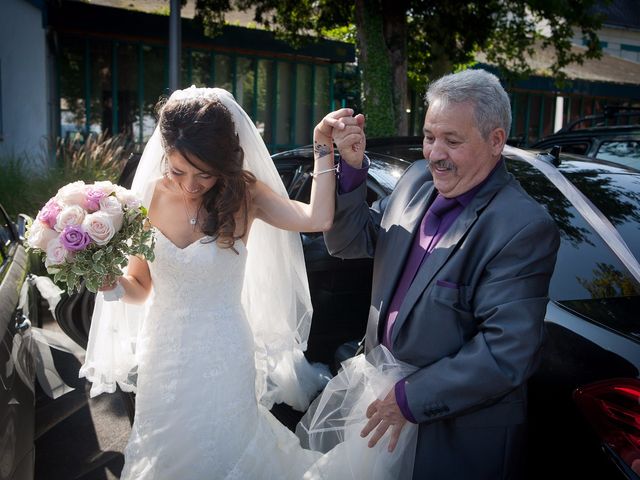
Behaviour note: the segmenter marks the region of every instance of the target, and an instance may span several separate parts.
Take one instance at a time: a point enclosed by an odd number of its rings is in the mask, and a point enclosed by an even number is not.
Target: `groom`
[[[392,451],[406,422],[420,424],[413,479],[507,479],[521,478],[526,407],[526,382],[538,364],[550,277],[554,268],[559,242],[557,227],[544,209],[527,195],[507,169],[502,153],[511,122],[509,98],[496,77],[482,70],[469,70],[446,76],[431,84],[427,93],[428,108],[424,124],[423,160],[414,163],[403,175],[392,194],[370,208],[365,203],[367,162],[362,149],[342,152],[334,226],[324,235],[330,254],[343,258],[374,257],[372,297],[365,343],[366,352],[382,342],[398,359],[420,368],[396,384],[383,399],[373,402],[367,410],[368,422],[362,433],[371,447],[383,439]],[[353,126],[362,126],[362,116],[352,118]]]

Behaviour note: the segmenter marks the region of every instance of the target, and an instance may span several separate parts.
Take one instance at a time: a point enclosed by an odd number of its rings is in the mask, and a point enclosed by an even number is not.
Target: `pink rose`
[[[32,248],[36,248],[45,251],[50,240],[58,237],[58,233],[52,229],[44,222],[36,219],[29,228],[27,242]]]
[[[68,206],[75,205],[83,206],[86,198],[86,184],[82,181],[76,181],[68,184],[59,189],[55,198],[57,202]]]
[[[123,187],[119,186],[116,189],[116,196],[121,203],[131,209],[138,208],[142,203],[140,199],[134,194],[129,190]]]
[[[48,244],[46,248],[46,252],[45,265],[48,268],[52,266],[60,265],[64,263],[68,260],[72,258],[70,253],[64,246],[60,240],[60,238],[53,238]]]
[[[111,195],[100,200],[100,211],[105,213],[109,215],[112,219],[115,230],[118,231],[122,228],[123,220],[124,215],[122,206],[119,200],[114,196]]]
[[[84,220],[83,227],[86,232],[97,245],[105,245],[112,239],[116,232],[111,215],[102,211],[97,211],[97,212],[87,215]]]
[[[117,186],[112,183],[113,182],[107,181],[96,181],[92,186],[96,189],[100,190],[104,192],[106,196],[110,195],[116,191]]]
[[[45,205],[38,213],[36,218],[47,225],[51,228],[54,228],[57,220],[57,217],[60,212],[62,208],[55,200],[55,198],[51,198]]]
[[[86,196],[84,206],[88,212],[92,213],[100,209],[100,201],[108,195],[104,190],[90,186],[86,190]]]
[[[80,225],[83,221],[86,214],[85,210],[81,207],[77,205],[66,206],[58,215],[57,221],[54,227],[56,231],[61,232],[68,226]]]

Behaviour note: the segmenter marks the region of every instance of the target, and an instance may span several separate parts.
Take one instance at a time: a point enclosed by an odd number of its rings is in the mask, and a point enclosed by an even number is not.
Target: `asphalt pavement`
[[[118,479],[124,463],[123,453],[131,428],[124,395],[117,393],[100,395],[94,398],[89,398],[89,385],[86,379],[78,379],[78,372],[83,359],[81,355],[77,356],[52,349],[56,368],[65,382],[76,389],[53,401],[38,389],[36,400],[35,480],[103,480]],[[44,314],[43,328],[62,332],[52,318]]]

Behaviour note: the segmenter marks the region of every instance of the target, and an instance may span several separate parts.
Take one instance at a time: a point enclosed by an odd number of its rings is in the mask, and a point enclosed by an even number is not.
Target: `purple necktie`
[[[456,199],[448,199],[439,194],[428,209],[421,223],[420,228],[415,237],[412,248],[405,265],[404,270],[396,289],[390,305],[383,338],[383,343],[387,348],[391,349],[391,335],[394,324],[400,308],[405,297],[418,270],[428,253],[432,251],[441,235],[438,235],[442,219],[447,212],[459,205]]]

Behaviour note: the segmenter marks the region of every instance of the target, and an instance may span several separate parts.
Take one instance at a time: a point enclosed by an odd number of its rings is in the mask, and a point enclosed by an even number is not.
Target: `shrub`
[[[85,138],[80,135],[55,140],[55,159],[51,164],[46,155],[31,157],[10,155],[0,159],[0,203],[4,206],[11,218],[15,218],[18,213],[23,213],[34,217],[45,202],[54,195],[61,186],[77,180],[83,180],[89,184],[99,180],[107,180],[116,183],[133,148],[133,144],[123,135],[108,137],[104,134],[90,134]]]

